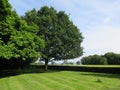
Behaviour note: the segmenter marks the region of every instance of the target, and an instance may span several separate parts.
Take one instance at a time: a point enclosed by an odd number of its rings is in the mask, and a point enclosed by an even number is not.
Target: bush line
[[[120,67],[99,67],[95,66],[97,67],[93,66],[95,67],[80,66],[61,66],[53,65],[49,65],[48,68],[50,70],[64,70],[73,71],[77,71],[90,72],[104,73],[118,74],[120,74]],[[40,68],[44,68],[44,65],[32,65],[32,67]]]

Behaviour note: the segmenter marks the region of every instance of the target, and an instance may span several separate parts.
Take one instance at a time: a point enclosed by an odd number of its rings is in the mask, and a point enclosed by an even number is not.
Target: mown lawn
[[[116,68],[120,68],[120,65],[61,65],[64,66],[74,66],[87,67],[109,67]],[[62,66],[60,65],[50,65],[53,66]],[[38,63],[38,65],[39,65],[39,64]]]
[[[88,67],[109,67],[116,68],[120,68],[120,65],[81,65],[79,66]]]
[[[107,74],[101,73],[82,72],[67,71],[58,71],[54,72],[40,73],[22,74],[14,76],[1,77],[0,80],[0,90],[120,90],[120,75]]]

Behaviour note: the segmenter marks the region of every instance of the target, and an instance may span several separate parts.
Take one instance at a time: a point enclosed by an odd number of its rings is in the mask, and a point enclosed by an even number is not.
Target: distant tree
[[[55,65],[56,64],[52,59],[51,64],[51,65]]]
[[[118,54],[111,52],[107,52],[109,53],[105,53],[105,55],[103,57],[107,58],[107,61],[109,65],[120,65],[120,54]]]
[[[66,60],[64,60],[62,64],[63,65],[73,65],[74,63],[73,62],[69,62]]]
[[[70,65],[74,65],[74,63],[72,62],[67,63]]]
[[[69,64],[67,60],[64,60],[62,64],[63,65],[68,65]]]
[[[38,31],[38,26],[34,24],[31,24],[30,26],[23,20],[19,17],[15,11],[12,11],[12,7],[9,3],[8,0],[1,0],[0,3],[0,67],[17,67],[21,67],[21,65],[25,64],[24,66],[28,64],[34,60],[36,59],[34,58],[40,57],[40,50],[44,47],[44,43],[43,39],[42,39],[36,35],[37,29]]]
[[[91,55],[87,57],[83,57],[81,60],[82,64],[95,65],[106,65],[107,63],[107,59],[101,56],[97,55]]]
[[[37,34],[43,37],[45,41],[46,46],[45,47],[42,52],[42,60],[45,61],[45,68],[47,71],[48,66],[48,62],[52,59],[57,60],[72,59],[81,56],[83,53],[83,48],[81,47],[81,43],[83,39],[83,38],[78,28],[74,25],[72,21],[70,21],[69,16],[62,11],[58,12],[52,7],[43,6],[40,10],[37,11],[34,9],[25,13],[25,16],[22,16],[23,19],[27,21],[30,26],[33,23],[37,24],[39,27],[39,32]]]
[[[35,64],[43,65],[45,64],[41,61],[40,61],[37,63]]]
[[[82,63],[79,61],[77,61],[76,64],[79,65]]]

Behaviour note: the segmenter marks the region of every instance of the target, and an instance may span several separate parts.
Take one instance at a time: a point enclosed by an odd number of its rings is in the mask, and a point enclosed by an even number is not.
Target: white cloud
[[[86,53],[87,55],[88,51],[93,53],[96,54],[110,51],[120,53],[120,39],[119,41],[120,37],[120,27],[106,26],[96,26],[98,27],[90,28],[92,29],[88,31],[84,36],[85,36],[85,40],[83,41],[83,45],[85,48]]]

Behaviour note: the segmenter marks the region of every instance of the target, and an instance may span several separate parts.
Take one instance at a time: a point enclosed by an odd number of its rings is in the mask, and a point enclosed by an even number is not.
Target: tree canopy
[[[46,69],[48,63],[51,59],[58,60],[70,59],[78,57],[82,55],[83,53],[83,48],[81,47],[81,43],[83,39],[82,35],[79,29],[73,23],[69,18],[69,17],[64,11],[60,11],[58,12],[52,7],[50,7],[44,6],[37,11],[34,9],[30,11],[26,12],[24,16],[22,16],[22,19],[26,20],[29,25],[31,25],[33,23],[37,24],[39,28],[39,30],[37,34],[38,35],[44,39],[46,45],[42,52],[42,56],[41,59],[45,61]]]
[[[90,65],[98,64],[102,64],[115,65],[120,65],[120,54],[117,54],[112,52],[108,52],[103,55],[90,55],[82,58],[81,60],[82,64],[92,64]]]
[[[87,65],[106,65],[107,63],[107,59],[99,55],[89,55],[91,56],[84,57],[81,59],[81,63]]]
[[[20,67],[19,66],[21,62],[22,61],[26,61],[30,62],[34,60],[35,58],[40,57],[40,52],[41,50],[44,46],[44,40],[39,37],[38,37],[36,33],[39,28],[37,25],[33,24],[30,25],[30,26],[23,20],[19,17],[15,11],[12,11],[12,8],[8,1],[9,0],[1,0],[0,3],[0,66],[2,66],[6,67],[7,64],[7,68],[11,63],[11,68],[12,66],[14,67],[13,63],[16,63],[15,67],[16,66]],[[19,64],[18,66],[16,62],[20,63]]]
[[[114,64],[119,65],[120,65],[120,54],[118,54],[111,52],[107,52],[109,53],[106,53],[102,56],[105,57],[107,60],[108,64],[112,65],[116,65]]]

